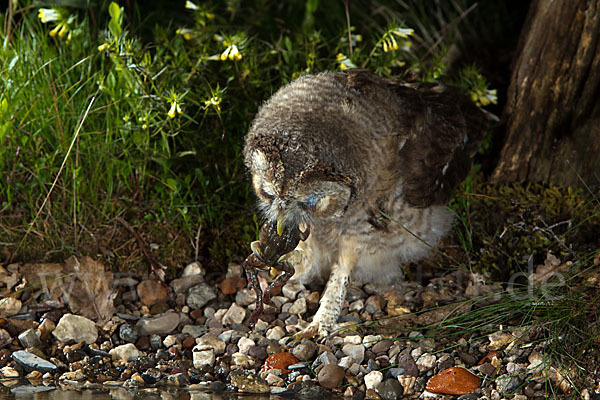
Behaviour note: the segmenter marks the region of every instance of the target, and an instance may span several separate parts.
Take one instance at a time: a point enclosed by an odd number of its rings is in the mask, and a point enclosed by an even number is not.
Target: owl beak
[[[284,216],[281,214],[279,214],[277,218],[277,233],[280,237],[283,233],[284,227]]]

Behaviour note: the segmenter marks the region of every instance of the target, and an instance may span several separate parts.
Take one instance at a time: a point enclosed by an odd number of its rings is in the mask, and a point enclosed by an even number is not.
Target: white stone
[[[235,302],[239,305],[245,307],[250,305],[256,302],[257,298],[256,292],[252,289],[246,288],[242,288],[244,289],[239,290],[236,294]]]
[[[261,319],[259,319],[255,324],[255,330],[258,331],[264,332],[269,326],[269,323],[266,322]]]
[[[232,364],[235,365],[239,366],[245,369],[251,368],[256,364],[256,360],[252,357],[242,353],[238,352],[232,354],[231,359]]]
[[[232,263],[228,265],[228,266],[226,274],[226,279],[237,278],[242,276],[244,271],[242,266],[239,264]]]
[[[378,342],[381,341],[383,337],[380,335],[366,335],[362,340],[362,344],[367,348],[371,347]]]
[[[64,381],[77,381],[84,380],[85,376],[82,369],[79,369],[75,371],[69,371],[62,374],[59,378],[59,380]]]
[[[351,303],[348,308],[350,312],[361,312],[364,307],[364,300],[363,302],[362,298]]]
[[[354,362],[353,358],[348,356],[344,356],[346,357],[343,357],[339,360],[337,365],[345,369],[348,369]]]
[[[167,348],[168,348],[178,343],[176,336],[174,335],[167,335],[163,341],[163,345]]]
[[[252,339],[245,337],[241,337],[238,342],[237,344],[239,351],[240,352],[247,355],[251,347],[255,346],[257,344]]]
[[[215,355],[220,355],[225,352],[226,344],[223,340],[210,333],[208,333],[197,339],[196,340],[197,345],[196,345],[193,351],[205,350],[209,348],[214,350]]]
[[[284,380],[280,377],[274,374],[270,374],[270,372],[266,377],[265,379],[267,383],[271,386],[280,386],[284,385]]]
[[[218,339],[226,343],[230,343],[234,333],[236,332],[232,329],[224,331],[218,335]]]
[[[218,309],[214,314],[214,319],[217,321],[222,322],[222,320],[225,314],[227,313],[228,309]]]
[[[306,299],[304,298],[298,298],[292,305],[289,309],[288,312],[291,314],[302,314],[306,312],[307,310],[307,306]]]
[[[214,366],[215,360],[215,351],[211,348],[201,350],[197,351],[196,352],[194,348],[193,355],[193,364],[195,368],[201,369],[205,366],[210,366],[210,367]]]
[[[22,306],[22,302],[15,297],[5,297],[0,300],[0,315],[6,316],[10,316],[18,313]]]
[[[109,352],[113,360],[122,360],[131,361],[145,354],[138,350],[135,345],[131,343],[128,343],[123,345],[118,346],[111,350]]]
[[[343,343],[346,344],[352,344],[357,345],[362,343],[362,339],[361,336],[357,335],[351,335],[349,336],[345,336],[343,339]]]
[[[350,343],[346,344],[342,347],[342,352],[347,356],[349,356],[353,358],[356,363],[361,364],[364,359],[365,349],[365,347],[361,344],[348,344]]]
[[[427,370],[433,367],[436,361],[436,356],[432,354],[428,353],[423,353],[416,361],[416,362],[418,369],[422,372]]]
[[[98,336],[97,329],[93,321],[83,317],[71,314],[65,314],[59,321],[56,327],[52,333],[60,342],[67,342],[72,340],[77,343],[84,342],[88,344],[94,343],[97,339]]]
[[[183,272],[182,277],[186,277],[194,275],[204,275],[205,273],[204,269],[200,263],[198,262],[192,262],[185,267]]]
[[[280,326],[276,326],[272,328],[271,328],[266,331],[266,338],[272,340],[277,340],[277,341],[281,339],[285,336],[285,331]]]
[[[245,309],[234,303],[232,304],[225,314],[223,315],[222,322],[223,325],[228,325],[236,323],[240,325],[243,321],[245,316]]]
[[[294,300],[299,292],[303,290],[305,290],[305,286],[301,283],[297,281],[293,280],[289,280],[282,288],[282,295],[291,300]]]
[[[9,379],[10,378],[18,378],[19,376],[19,372],[15,369],[9,366],[4,366],[6,367],[0,368],[0,375],[5,378]]]
[[[378,384],[382,382],[383,378],[383,373],[379,371],[372,371],[370,372],[364,376],[364,382],[367,390],[368,389],[374,389]]]

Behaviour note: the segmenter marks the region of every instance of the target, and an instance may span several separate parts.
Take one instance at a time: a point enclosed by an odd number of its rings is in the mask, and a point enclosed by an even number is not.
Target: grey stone
[[[302,342],[294,347],[291,352],[297,359],[302,360],[308,360],[312,358],[316,352],[317,346],[314,342],[303,338]]]
[[[376,393],[380,395],[383,400],[394,400],[399,399],[402,395],[404,391],[402,385],[395,379],[386,379],[377,385],[375,388]]]
[[[40,347],[41,345],[41,341],[38,335],[35,330],[30,328],[21,333],[18,337],[19,341],[24,348],[35,347]]]
[[[83,317],[71,314],[66,314],[62,316],[52,334],[61,342],[65,343],[66,342],[73,341],[77,343],[84,342],[88,344],[94,343],[96,341],[98,336],[97,329],[93,321]]]
[[[201,308],[209,302],[213,300],[217,297],[217,292],[216,288],[205,282],[199,284],[192,287],[188,289],[186,302],[189,307],[193,309]]]
[[[200,337],[201,336],[206,333],[207,329],[205,326],[191,325],[185,325],[182,330],[182,333],[187,334],[194,338]]]
[[[24,350],[14,352],[11,356],[13,360],[27,372],[38,371],[44,373],[48,372],[53,373],[57,371],[57,367],[52,363]]]
[[[344,368],[332,363],[324,366],[319,372],[317,378],[320,385],[327,388],[332,389],[338,387],[342,382],[345,375]]]
[[[227,311],[223,316],[222,323],[223,325],[240,324],[242,323],[245,317],[245,309],[234,303],[233,303]]]
[[[133,343],[137,341],[140,337],[139,328],[126,323],[119,325],[119,337],[124,341],[129,343]]]
[[[178,325],[180,321],[180,317],[178,313],[172,312],[168,312],[150,317],[144,317],[139,320],[136,325],[139,328],[140,334],[144,335],[159,334],[166,334],[172,332]]]
[[[185,267],[183,272],[182,277],[188,277],[196,275],[200,275],[204,276],[205,272],[204,269],[200,263],[196,261],[189,264]]]
[[[354,345],[356,344],[345,344],[342,348],[342,352],[347,356],[351,357],[356,363],[361,364],[364,359],[365,349],[364,345],[360,344]]]
[[[246,288],[242,288],[244,289],[239,290],[236,294],[235,302],[239,305],[245,307],[256,302],[257,297],[256,292],[252,289]]]
[[[184,292],[191,287],[199,284],[204,281],[204,277],[201,275],[192,275],[184,278],[173,279],[169,284],[173,291],[176,295]]]

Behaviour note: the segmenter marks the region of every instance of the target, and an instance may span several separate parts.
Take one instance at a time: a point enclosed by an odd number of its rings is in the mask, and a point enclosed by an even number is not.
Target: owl
[[[383,78],[364,70],[351,70],[340,73],[325,73],[304,76],[281,88],[260,108],[245,139],[244,158],[252,176],[252,184],[265,219],[277,224],[278,233],[293,225],[311,234],[284,258],[295,268],[294,279],[303,283],[327,282],[317,311],[305,333],[325,335],[333,329],[341,312],[350,280],[389,283],[402,275],[402,264],[421,260],[452,227],[452,215],[447,206],[453,190],[466,176],[486,130],[486,117],[468,98],[455,89],[439,85],[409,84]]]

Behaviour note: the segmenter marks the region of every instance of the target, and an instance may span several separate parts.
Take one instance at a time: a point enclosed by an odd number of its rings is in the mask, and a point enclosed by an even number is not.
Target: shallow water
[[[195,391],[155,389],[127,389],[119,387],[94,390],[85,390],[69,389],[55,386],[33,385],[25,382],[21,383],[11,382],[0,382],[0,400],[99,400],[112,399],[127,400],[140,399],[173,400],[228,400],[236,398],[241,398],[234,395],[222,395],[199,391]],[[260,400],[279,399],[282,397],[276,396],[244,395],[242,400]]]

